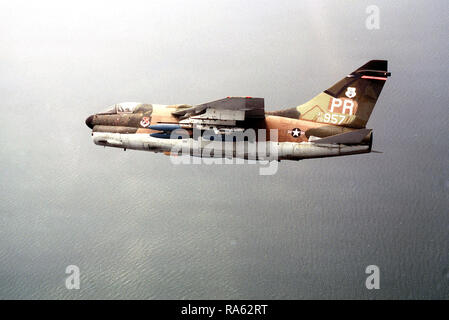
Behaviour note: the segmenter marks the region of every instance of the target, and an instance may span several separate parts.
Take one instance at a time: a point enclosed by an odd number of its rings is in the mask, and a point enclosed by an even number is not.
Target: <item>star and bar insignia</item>
[[[295,137],[299,137],[301,134],[301,130],[297,128],[294,128],[291,132],[292,136]]]

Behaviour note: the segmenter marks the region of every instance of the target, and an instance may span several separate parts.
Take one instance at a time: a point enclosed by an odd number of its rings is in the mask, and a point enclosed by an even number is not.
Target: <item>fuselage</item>
[[[361,143],[353,144],[320,144],[313,142],[323,138],[349,132],[356,130],[351,128],[293,118],[273,112],[265,113],[265,117],[248,121],[237,122],[238,131],[225,132],[219,122],[213,126],[193,130],[183,122],[182,118],[173,115],[174,111],[192,107],[187,105],[168,105],[133,103],[115,105],[107,111],[93,115],[86,119],[86,123],[92,130],[92,136],[94,143],[98,145],[118,148],[158,152],[162,152],[168,155],[181,154],[187,154],[192,156],[254,159],[259,160],[298,160],[308,158],[313,158],[337,156],[370,152],[372,135],[367,136]]]
[[[186,155],[202,157],[255,159],[260,160],[293,160],[367,153],[371,151],[373,133],[366,126],[387,78],[391,76],[387,60],[370,60],[334,84],[311,99],[296,107],[266,112],[263,98],[243,97],[229,97],[192,106],[183,104],[169,105],[134,103],[122,103],[114,105],[104,112],[93,115],[86,119],[86,123],[92,130],[93,141],[99,145],[119,148],[161,152],[172,155]]]

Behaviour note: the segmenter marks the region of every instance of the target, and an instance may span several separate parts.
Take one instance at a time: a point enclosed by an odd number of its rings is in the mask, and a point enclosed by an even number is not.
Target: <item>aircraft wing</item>
[[[250,119],[260,119],[265,117],[264,106],[264,98],[239,97],[230,97],[222,99],[198,105],[188,108],[172,112],[173,115],[180,118],[179,124],[185,128],[188,127],[205,130],[212,129],[217,133],[223,133],[231,131],[241,131],[237,127],[237,121],[244,121]]]

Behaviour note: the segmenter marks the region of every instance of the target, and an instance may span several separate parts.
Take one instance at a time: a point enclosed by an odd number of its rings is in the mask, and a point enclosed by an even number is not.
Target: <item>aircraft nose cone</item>
[[[94,116],[92,115],[88,117],[85,121],[86,125],[91,129],[93,128],[93,120]]]

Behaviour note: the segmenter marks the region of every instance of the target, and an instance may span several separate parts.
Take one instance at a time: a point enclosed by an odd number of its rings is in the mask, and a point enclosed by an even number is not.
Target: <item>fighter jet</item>
[[[265,160],[296,160],[367,153],[372,152],[373,130],[365,128],[387,78],[392,74],[387,71],[387,60],[371,60],[310,100],[300,106],[273,111],[265,111],[263,98],[243,97],[230,97],[197,105],[178,104],[174,105],[166,105],[129,102],[115,104],[103,111],[90,116],[85,121],[87,126],[92,129],[92,138],[94,143],[101,146],[157,152],[161,152],[167,155],[183,155],[203,157],[234,158]]]

